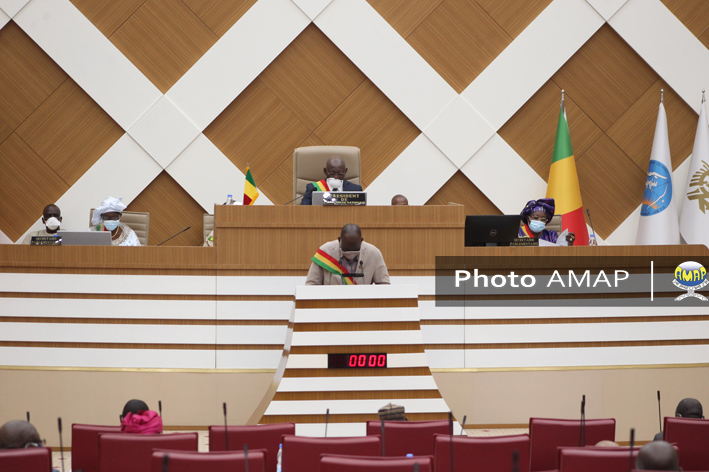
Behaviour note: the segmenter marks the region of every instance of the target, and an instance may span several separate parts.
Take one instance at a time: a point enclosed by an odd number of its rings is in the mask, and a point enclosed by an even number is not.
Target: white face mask
[[[351,261],[358,257],[360,253],[360,251],[342,251],[341,249],[341,256],[350,261]]]
[[[342,189],[343,184],[343,180],[336,179],[332,178],[327,178],[327,183],[330,189],[334,191],[341,191]]]
[[[113,231],[119,226],[120,222],[119,220],[107,220],[103,222],[106,229],[110,231]]]
[[[60,222],[58,218],[54,217],[50,217],[49,219],[45,221],[45,225],[48,230],[53,231],[57,230],[60,226]]]

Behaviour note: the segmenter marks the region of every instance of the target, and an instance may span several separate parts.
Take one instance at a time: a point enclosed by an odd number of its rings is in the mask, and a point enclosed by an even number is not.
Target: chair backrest
[[[141,212],[123,211],[121,215],[121,223],[128,225],[136,234],[139,240],[141,245],[145,246],[148,245],[149,231],[149,212]],[[91,218],[93,214],[94,210],[93,207],[90,211],[89,220],[89,226],[93,226],[91,222]]]
[[[98,472],[99,444],[99,435],[102,433],[120,433],[120,426],[93,425],[83,424],[72,424],[71,449],[71,458],[72,470],[76,471],[81,470],[84,472]]]
[[[561,215],[554,215],[550,221],[546,224],[546,229],[556,231],[557,233],[561,233],[562,231],[562,220]]]
[[[318,438],[294,436],[283,436],[282,469],[287,472],[313,472],[318,470],[321,454],[337,454],[359,456],[381,456],[380,440],[379,436],[359,437],[325,438]]]
[[[279,423],[275,424],[238,426],[228,426],[228,435],[230,450],[240,451],[246,443],[250,450],[266,450],[266,472],[276,472],[277,458],[278,449],[284,435],[295,435],[295,423]],[[224,426],[209,426],[209,451],[224,451],[226,444],[224,432]]]
[[[453,436],[453,448],[454,472],[509,472],[512,468],[514,451],[518,452],[518,471],[529,471],[529,451],[530,439],[528,434],[490,437],[481,437]],[[451,436],[436,434],[434,440],[434,452],[436,472],[451,472],[450,462],[451,452]]]
[[[686,418],[664,417],[664,440],[673,444],[676,444],[679,450],[679,464],[682,469],[694,471],[699,470],[709,470],[709,420]]]
[[[51,472],[51,463],[52,465],[51,451],[49,448],[41,447],[40,448],[14,449],[0,450],[0,471],[5,472]]]
[[[530,436],[530,472],[556,469],[558,454],[557,448],[564,446],[579,446],[580,430],[580,420],[537,418],[530,418],[529,432]],[[585,445],[593,445],[602,440],[615,441],[615,419],[594,419],[585,421]]]
[[[348,170],[345,179],[355,184],[361,185],[361,179],[360,148],[351,146],[310,146],[295,149],[293,157],[293,198],[304,195],[307,184],[324,179],[325,177],[323,170],[328,159],[333,156],[338,156],[342,157]]]
[[[154,449],[166,449],[182,451],[198,451],[198,433],[154,434],[142,434],[106,433],[99,436],[99,472],[151,472],[152,453]]]
[[[558,465],[556,468],[561,472],[594,472],[598,471],[609,472],[624,472],[628,471],[631,464],[629,447],[563,447],[558,449]],[[635,460],[639,452],[639,448],[635,447],[632,452],[632,467],[635,467]]]
[[[206,213],[203,216],[203,241],[206,239],[214,228],[214,215]]]
[[[320,459],[320,472],[410,472],[414,469],[414,465],[418,464],[419,468],[419,472],[433,472],[433,467],[434,461],[432,456],[396,457],[370,457],[364,456],[360,457],[339,455],[323,454]]]
[[[385,429],[383,437],[383,448],[386,456],[404,456],[409,453],[420,455],[434,455],[434,434],[449,434],[449,420],[434,420],[432,421],[385,421]],[[367,436],[376,435],[382,436],[381,421],[367,421],[366,432]]]
[[[162,450],[154,450],[152,454],[152,472],[162,472],[164,457],[168,455],[168,471],[173,472],[247,472],[245,453],[234,451],[205,452]],[[265,472],[265,450],[254,451],[248,450],[248,472]]]

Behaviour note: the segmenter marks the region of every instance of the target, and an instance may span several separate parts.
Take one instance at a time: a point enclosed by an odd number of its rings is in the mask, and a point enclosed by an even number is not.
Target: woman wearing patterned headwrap
[[[127,225],[120,223],[120,218],[123,211],[127,206],[122,201],[122,197],[116,198],[109,196],[93,211],[91,231],[111,231],[112,246],[141,246],[140,242],[135,232]]]
[[[555,205],[554,199],[550,198],[543,198],[545,199],[532,200],[527,203],[521,213],[522,223],[519,232],[519,237],[533,237],[548,241],[552,243],[556,243],[558,239],[558,233],[553,230],[546,230],[546,224],[554,217]],[[569,246],[573,245],[575,238],[575,233],[568,232],[566,239]]]

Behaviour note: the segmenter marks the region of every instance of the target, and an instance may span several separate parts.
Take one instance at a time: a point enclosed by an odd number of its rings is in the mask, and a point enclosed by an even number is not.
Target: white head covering
[[[92,217],[92,224],[97,225],[101,223],[103,214],[109,212],[121,212],[128,207],[122,202],[123,197],[116,198],[109,196],[94,210]]]

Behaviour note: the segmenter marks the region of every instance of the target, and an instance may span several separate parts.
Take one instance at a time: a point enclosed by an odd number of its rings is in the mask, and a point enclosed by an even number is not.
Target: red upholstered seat
[[[580,420],[537,418],[530,418],[530,471],[532,472],[556,469],[558,453],[557,448],[565,446],[579,446]],[[585,421],[585,445],[593,445],[602,440],[615,440],[615,419],[594,419]]]
[[[154,450],[152,454],[152,472],[162,472],[164,456],[168,455],[168,472],[246,472],[246,462],[244,453],[235,451],[206,452],[159,450]],[[265,472],[265,450],[258,451],[249,451],[248,456],[249,472]]]
[[[230,450],[241,451],[244,444],[248,444],[249,449],[264,449],[267,451],[265,468],[266,466],[266,472],[276,472],[277,458],[277,454],[283,435],[295,435],[295,423],[279,423],[277,424],[238,426],[228,426],[228,432],[229,446]],[[209,447],[210,451],[224,451],[226,447],[224,431],[224,426],[209,426]]]
[[[558,454],[558,469],[562,472],[594,472],[598,471],[609,472],[627,472],[631,467],[635,467],[635,460],[639,451],[637,447],[633,449],[633,458],[631,463],[629,447],[564,447],[559,449]]]
[[[518,451],[518,471],[529,471],[529,455],[530,439],[528,434],[521,435],[473,438],[465,436],[453,436],[454,471],[465,472],[509,472],[512,468],[514,451]],[[451,439],[450,435],[436,435],[434,442],[434,452],[436,472],[450,472]]]
[[[71,458],[72,470],[76,472],[80,471],[85,472],[98,472],[99,442],[99,434],[104,433],[120,433],[120,426],[91,425],[85,424],[72,424],[71,449]]]
[[[42,447],[40,448],[14,449],[0,450],[0,471],[5,472],[51,472],[51,449]]]
[[[357,456],[381,456],[380,440],[379,436],[331,438],[317,438],[293,436],[283,436],[283,443],[282,462],[283,470],[287,472],[316,472],[319,467],[321,454],[337,454]]]
[[[140,434],[104,433],[99,436],[99,472],[151,472],[152,453],[154,449],[166,449],[182,451],[198,451],[198,433],[158,434],[150,434],[146,435]]]
[[[419,468],[419,472],[433,472],[433,466],[434,460],[432,456],[417,456],[409,458],[405,457],[361,457],[324,454],[320,460],[320,472],[409,472],[413,471],[414,465],[418,464]]]
[[[680,452],[679,457],[680,467],[686,471],[709,470],[709,421],[704,419],[664,417],[664,440],[673,444],[676,444]]]
[[[435,420],[433,421],[385,421],[385,429],[382,442],[384,450],[386,456],[404,456],[409,453],[416,455],[433,455],[433,438],[434,434],[449,434],[449,420]],[[382,436],[381,425],[381,421],[367,421],[366,430],[368,436],[377,435]]]

